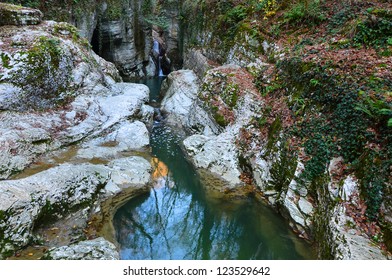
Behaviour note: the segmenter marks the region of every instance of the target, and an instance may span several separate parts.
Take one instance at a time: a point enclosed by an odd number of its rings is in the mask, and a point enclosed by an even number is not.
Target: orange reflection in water
[[[155,181],[154,188],[163,188],[168,185],[168,180],[169,170],[166,164],[159,160],[159,159],[155,157],[151,159],[151,164],[153,168],[153,171],[152,176]]]

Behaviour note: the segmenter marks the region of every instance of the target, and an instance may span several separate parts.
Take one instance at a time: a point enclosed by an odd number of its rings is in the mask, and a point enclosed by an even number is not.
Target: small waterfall
[[[160,54],[160,46],[158,41],[154,40],[153,43],[153,47],[154,55],[159,56]]]
[[[158,69],[159,71],[158,76],[161,77],[165,76],[163,73],[161,65],[162,56],[159,56],[158,63]]]
[[[163,57],[161,54],[161,47],[158,41],[156,40],[154,40],[153,43],[153,53],[154,59],[157,63],[158,71],[158,75],[159,77],[163,77],[165,76],[164,74],[161,66]]]

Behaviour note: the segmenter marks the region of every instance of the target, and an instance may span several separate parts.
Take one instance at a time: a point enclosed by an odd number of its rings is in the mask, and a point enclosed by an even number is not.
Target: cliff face
[[[109,2],[104,8],[100,17],[92,39],[93,49],[100,55],[107,60],[113,62],[119,70],[122,76],[126,79],[134,77],[153,76],[155,73],[148,72],[149,56],[152,49],[152,28],[143,20],[142,9],[142,1],[118,1],[121,3],[113,3]],[[117,12],[112,11],[115,7],[110,5],[118,5]]]

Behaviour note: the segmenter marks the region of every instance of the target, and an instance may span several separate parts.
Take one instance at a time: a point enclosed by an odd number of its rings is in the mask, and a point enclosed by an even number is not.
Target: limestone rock
[[[63,246],[58,248],[51,249],[42,259],[61,260],[119,260],[120,258],[119,254],[114,244],[113,244],[101,237],[92,240],[82,241],[78,243],[67,246]]]
[[[232,188],[242,183],[239,178],[241,173],[238,166],[237,149],[232,141],[232,137],[228,134],[222,134],[215,136],[209,137],[201,135],[194,135],[187,138],[183,142],[186,152],[187,152],[196,168],[206,169],[213,173],[218,175],[225,180],[226,180],[231,188]]]
[[[10,251],[17,249],[28,244],[31,238],[32,231],[38,224],[42,218],[59,217],[77,208],[92,202],[99,192],[109,180],[109,170],[101,166],[96,166],[89,164],[77,165],[64,164],[59,166],[26,178],[18,180],[4,181],[0,181],[0,212],[2,215],[2,219],[0,223],[0,256],[6,255]]]
[[[9,26],[3,27],[2,40],[0,47],[0,53],[2,57],[0,61],[0,82],[5,91],[0,93],[0,109],[5,110],[14,110],[22,112],[30,110],[41,110],[52,109],[65,104],[74,97],[83,94],[104,94],[111,91],[111,85],[120,78],[113,64],[108,63],[100,58],[87,46],[87,42],[79,36],[76,28],[70,24],[47,21],[35,27],[33,32],[31,26]]]
[[[151,124],[153,123],[154,113],[154,108],[148,105],[143,104],[140,109],[139,117],[141,121],[142,121],[147,124]]]
[[[7,25],[18,25],[16,26],[25,25],[34,25],[39,24],[42,20],[43,15],[41,11],[34,9],[19,6],[5,3],[0,3],[0,26]]]
[[[96,44],[96,51],[99,55],[115,64],[124,78],[128,79],[134,77],[144,77],[149,64],[150,59],[149,55],[152,48],[152,41],[151,28],[145,24],[142,18],[139,18],[141,5],[138,1],[129,3],[133,7],[123,8],[127,16],[120,16],[117,18],[112,18],[108,15],[104,16],[98,28],[99,29],[95,38],[93,36],[93,45]],[[110,2],[108,8],[110,11]]]
[[[298,202],[299,210],[300,208],[301,212],[308,216],[312,214],[314,209],[313,205],[306,199],[302,197],[301,197]]]
[[[92,159],[95,158],[108,159],[113,158],[120,153],[128,151],[145,149],[149,144],[149,133],[144,123],[137,121],[131,123],[127,121],[118,124],[116,130],[103,137],[99,137],[83,144],[82,149],[78,150],[77,155],[78,158]]]
[[[294,192],[290,189],[288,189],[284,201],[284,205],[289,213],[291,217],[295,222],[303,227],[304,227],[306,226],[305,222],[305,218],[304,216],[299,209],[299,208],[296,202],[297,202],[297,198]]]
[[[162,87],[162,91],[164,94],[164,98],[161,104],[161,110],[164,112],[169,114],[169,119],[173,123],[179,122],[185,127],[187,122],[191,107],[196,100],[199,87],[198,79],[194,72],[190,70],[179,70],[169,74]]]
[[[186,69],[190,69],[194,71],[199,79],[201,80],[209,69],[213,68],[212,67],[209,63],[209,62],[206,56],[204,56],[201,50],[193,49],[191,49],[186,53],[184,61],[184,68]]]
[[[251,161],[253,176],[257,186],[259,187],[261,191],[265,192],[267,190],[269,181],[271,180],[271,173],[270,175],[271,164],[270,162],[258,156],[256,158]]]
[[[346,215],[346,208],[340,204],[333,209],[333,217],[329,220],[329,225],[332,235],[328,242],[332,242],[330,245],[333,249],[335,259],[352,260],[380,260],[387,259],[378,246],[366,237],[358,233],[361,231],[355,229],[352,231],[347,229],[347,225],[355,225],[355,221]]]
[[[152,169],[151,164],[145,159],[140,157],[134,156],[135,157],[130,157],[114,160],[107,165],[111,170],[111,175],[109,183],[113,183],[121,189],[132,186],[145,186],[150,180]]]
[[[202,133],[203,135],[210,136],[219,134],[221,131],[218,125],[212,120],[210,116],[205,110],[202,106],[201,102],[198,100],[192,104],[188,117],[188,120],[186,124],[186,128],[193,133]]]
[[[46,153],[82,140],[88,137],[95,138],[104,134],[110,134],[110,130],[118,130],[109,136],[108,140],[113,140],[122,142],[119,152],[129,149],[139,149],[148,145],[148,132],[144,124],[140,122],[132,124],[127,119],[137,119],[141,108],[148,99],[148,88],[143,85],[121,83],[112,85],[112,92],[102,96],[80,95],[65,109],[43,113],[32,112],[28,113],[4,112],[0,114],[0,178],[6,179],[14,173],[22,170],[39,156]],[[134,136],[132,140],[125,135],[127,132]],[[95,146],[104,144],[104,140]],[[125,126],[120,129],[120,123]]]

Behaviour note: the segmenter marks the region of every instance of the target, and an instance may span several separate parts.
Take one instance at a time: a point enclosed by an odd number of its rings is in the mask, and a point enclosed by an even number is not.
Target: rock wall
[[[130,79],[133,77],[154,76],[155,73],[151,71],[148,66],[150,62],[150,53],[152,49],[152,30],[149,24],[144,21],[142,13],[142,7],[143,1],[134,0],[132,1],[116,1],[120,3],[109,2],[101,12],[92,40],[93,47],[96,52],[105,59],[114,63],[119,70],[121,75],[125,79]],[[117,5],[120,10],[115,13],[113,5]]]

